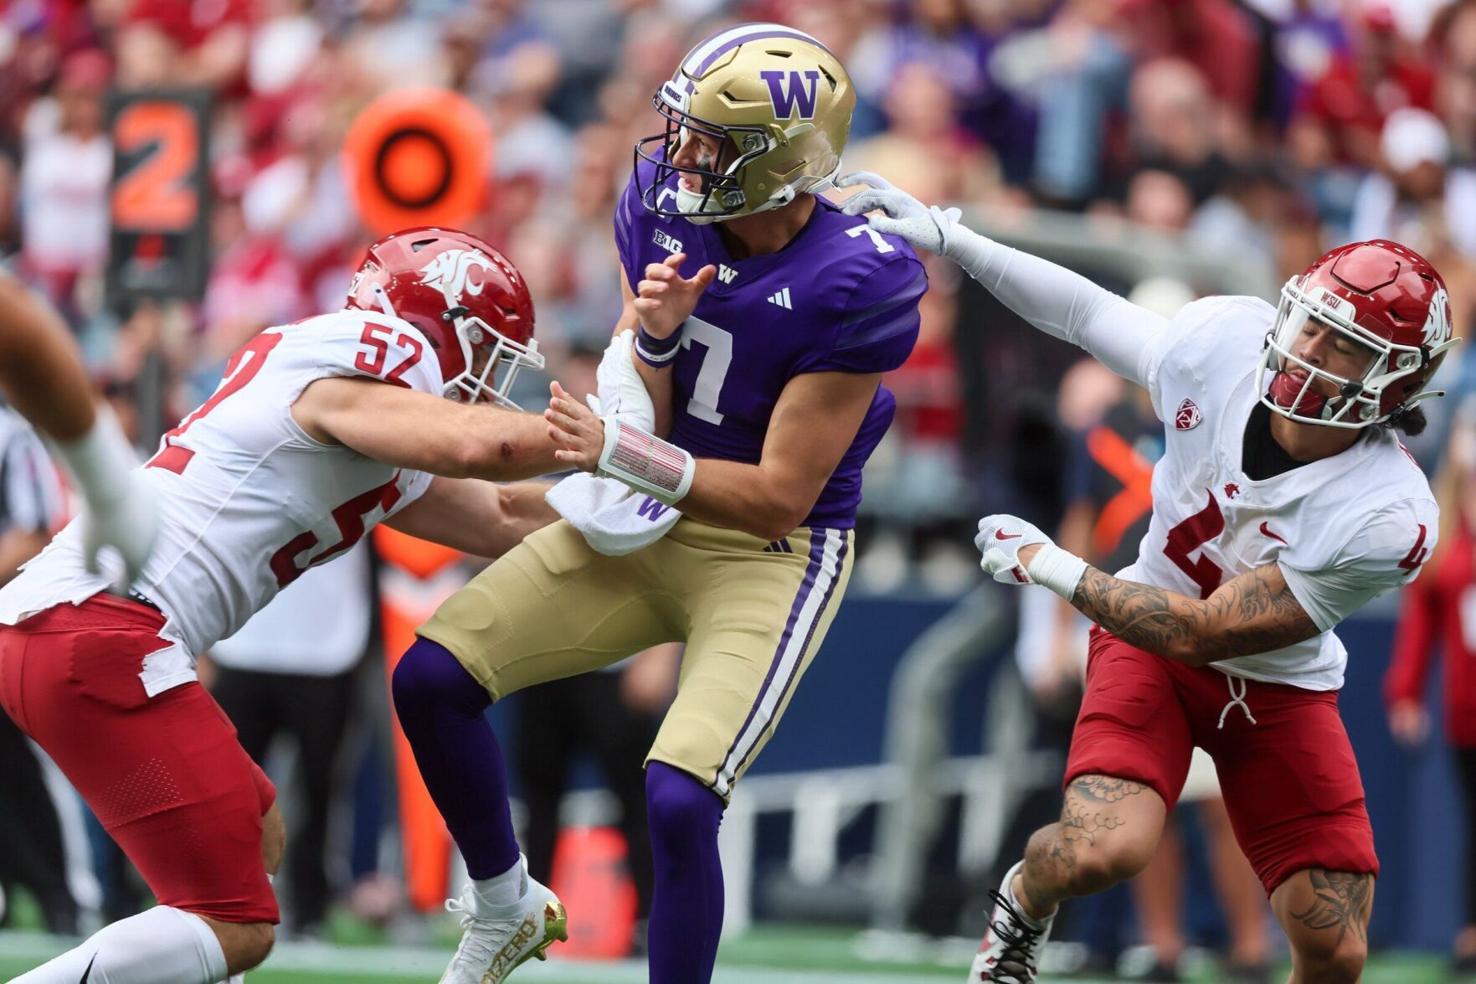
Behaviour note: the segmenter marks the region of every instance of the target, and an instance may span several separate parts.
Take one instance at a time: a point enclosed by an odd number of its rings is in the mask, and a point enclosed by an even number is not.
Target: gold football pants
[[[676,695],[646,761],[659,760],[698,777],[725,799],[771,734],[826,633],[843,596],[850,575],[852,530],[801,528],[772,544],[747,534],[683,518],[658,542],[626,556],[612,557],[595,552],[571,525],[561,520],[534,533],[444,603],[418,634],[447,648],[496,699],[538,683],[595,670],[651,646],[670,641],[686,642]]]

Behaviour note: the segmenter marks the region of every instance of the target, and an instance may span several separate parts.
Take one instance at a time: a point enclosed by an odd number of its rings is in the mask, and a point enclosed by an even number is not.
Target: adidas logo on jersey
[[[769,303],[777,305],[786,309],[792,309],[790,292],[790,288],[786,286],[774,294],[770,295],[767,299]]]
[[[719,264],[717,278],[725,285],[730,284],[736,279],[738,272],[724,264]]]

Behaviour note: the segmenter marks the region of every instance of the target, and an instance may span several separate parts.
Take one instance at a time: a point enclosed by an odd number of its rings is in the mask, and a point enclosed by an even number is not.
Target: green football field
[[[723,947],[714,984],[933,984],[944,981],[963,982],[969,955],[956,949],[930,956],[913,951],[907,960],[866,959],[855,932],[787,927],[756,931]],[[285,943],[278,947],[264,967],[247,975],[249,984],[434,984],[450,952],[439,948],[426,948]],[[644,962],[585,963],[553,959],[545,963],[528,963],[511,978],[515,984],[642,984],[646,978]],[[1440,957],[1422,955],[1386,954],[1375,957],[1364,977],[1365,984],[1433,984],[1447,980]],[[67,945],[65,941],[30,933],[0,933],[0,981],[35,966]],[[1214,981],[1213,971],[1207,971],[1195,980]],[[1053,978],[1089,982],[1101,978]]]

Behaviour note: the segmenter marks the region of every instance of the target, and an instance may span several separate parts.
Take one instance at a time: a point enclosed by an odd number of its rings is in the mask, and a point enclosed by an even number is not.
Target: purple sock
[[[486,879],[505,872],[518,861],[519,850],[510,815],[504,762],[500,747],[484,712],[491,704],[490,695],[443,646],[419,637],[395,668],[392,684],[395,709],[427,787],[464,858],[472,879]]]
[[[654,865],[654,883],[648,935],[650,984],[707,984],[711,980],[723,921],[724,891],[718,844],[718,829],[725,806],[721,798],[689,774],[657,761],[647,767],[646,788]]]

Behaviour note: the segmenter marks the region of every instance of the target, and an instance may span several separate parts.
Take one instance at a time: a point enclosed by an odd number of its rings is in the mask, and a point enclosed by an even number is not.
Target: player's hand
[[[153,548],[158,528],[157,506],[153,488],[136,469],[118,474],[115,486],[117,494],[98,502],[89,502],[82,519],[83,550],[87,569],[95,574],[102,571],[101,557],[107,550],[115,551],[122,560],[123,569],[122,578],[115,581],[114,588],[125,591],[138,577]]]
[[[984,517],[979,521],[975,544],[982,554],[981,568],[1000,583],[1020,585],[1033,583],[1028,571],[1029,562],[1042,544],[1052,544],[1051,539],[1035,526],[1014,516],[1003,514],[997,514]]]
[[[1390,707],[1388,714],[1390,731],[1397,742],[1406,747],[1415,747],[1423,743],[1429,732],[1429,716],[1423,705],[1417,701],[1404,699],[1397,701]]]
[[[942,256],[947,256],[950,232],[962,216],[958,208],[943,209],[927,206],[910,194],[895,187],[883,178],[871,172],[853,172],[838,179],[834,185],[839,188],[860,186],[866,189],[844,202],[843,211],[852,216],[875,211],[885,214],[868,216],[868,225],[880,232],[897,235],[914,246]]]
[[[657,338],[666,338],[672,335],[692,313],[702,293],[716,276],[716,267],[711,264],[703,266],[692,278],[683,278],[677,270],[686,258],[684,252],[669,255],[662,263],[647,264],[645,278],[638,283],[634,307],[646,332]]]
[[[595,471],[603,451],[605,436],[604,422],[592,409],[575,399],[556,381],[550,381],[551,400],[543,415],[549,424],[548,435],[556,445],[555,458],[561,462],[591,472]]]

